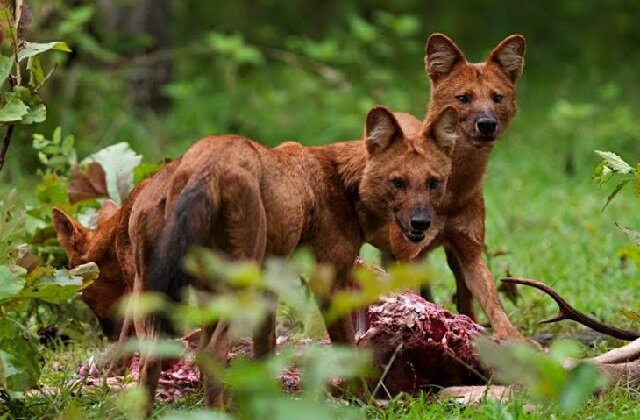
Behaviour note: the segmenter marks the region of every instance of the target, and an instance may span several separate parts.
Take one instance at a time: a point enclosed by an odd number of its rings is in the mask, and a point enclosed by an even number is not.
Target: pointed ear
[[[403,136],[402,130],[392,112],[382,106],[376,106],[369,111],[366,119],[365,132],[365,137],[366,149],[370,155],[380,153],[387,149],[395,139]]]
[[[450,72],[457,63],[462,62],[466,62],[465,56],[455,43],[451,39],[444,35],[439,33],[435,33],[430,36],[425,47],[425,69],[430,78],[434,81]]]
[[[514,83],[521,75],[523,71],[524,61],[524,56],[526,48],[525,38],[521,35],[510,35],[497,45],[489,55],[487,62],[492,62],[498,65],[501,69],[509,78]]]
[[[77,252],[82,252],[79,248],[82,244],[87,235],[86,229],[76,220],[71,217],[61,210],[54,207],[52,210],[52,219],[54,230],[56,231],[58,239],[63,248],[67,251],[71,250]]]
[[[97,226],[99,226],[114,215],[120,208],[120,207],[117,203],[110,199],[107,199],[102,206],[99,211],[97,217]]]
[[[442,111],[430,125],[430,135],[440,149],[444,151],[446,154],[451,155],[456,141],[458,137],[457,129],[458,121],[458,114],[455,108],[451,106],[448,106]]]

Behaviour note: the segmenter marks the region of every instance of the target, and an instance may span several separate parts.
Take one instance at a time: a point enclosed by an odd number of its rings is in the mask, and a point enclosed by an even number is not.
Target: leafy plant
[[[0,387],[8,391],[13,396],[19,396],[34,385],[39,377],[40,359],[37,340],[26,325],[21,324],[18,317],[34,299],[54,304],[61,304],[75,295],[77,291],[90,284],[99,274],[97,267],[92,263],[71,270],[57,269],[40,265],[40,259],[29,253],[29,248],[22,243],[26,234],[26,208],[13,189],[0,204],[0,375]]]
[[[287,260],[272,258],[267,260],[263,269],[253,262],[231,261],[207,249],[194,249],[185,260],[185,268],[202,284],[208,284],[210,289],[217,291],[208,296],[201,290],[196,298],[194,291],[189,292],[185,303],[169,303],[157,295],[136,296],[135,305],[123,304],[132,311],[129,315],[136,317],[152,312],[162,311],[184,332],[204,324],[219,321],[229,324],[229,334],[232,341],[245,337],[261,325],[263,317],[275,305],[272,297],[274,293],[290,308],[305,308],[304,312],[310,312],[315,304],[307,289],[319,294],[328,289],[332,272],[325,266],[315,264],[309,253],[303,250]],[[327,384],[337,380],[345,381],[364,373],[370,364],[370,354],[363,349],[342,348],[335,345],[291,345],[283,347],[280,353],[263,360],[234,360],[229,368],[224,369],[201,354],[196,356],[203,367],[222,380],[233,396],[234,405],[233,418],[246,419],[258,417],[267,411],[275,419],[298,417],[326,419],[338,416],[342,418],[358,418],[362,416],[361,409],[339,403],[327,403]],[[379,295],[415,287],[425,278],[423,267],[416,265],[396,265],[385,276],[361,268],[355,271],[361,290],[341,293],[328,310],[331,317],[342,316],[361,306],[375,301]],[[130,342],[127,351],[151,352],[162,357],[183,357],[184,349],[171,340],[158,343]],[[300,369],[303,390],[294,397],[284,392],[278,378],[281,372],[294,366]]]
[[[640,173],[638,170],[640,163],[632,166],[615,153],[596,150],[595,153],[603,159],[596,167],[594,173],[594,180],[599,186],[603,186],[613,179],[617,180],[615,187],[609,195],[603,209],[604,210],[609,204],[627,184],[632,183],[636,199],[640,201]],[[640,263],[640,233],[636,230],[617,224],[619,230],[625,234],[634,245],[623,247],[618,251],[619,255],[630,258],[637,263]]]
[[[3,147],[0,151],[0,169],[2,169],[15,125],[27,125],[43,122],[46,118],[46,107],[39,95],[39,91],[50,77],[55,67],[45,73],[39,56],[48,51],[54,50],[66,52],[71,52],[66,43],[60,41],[41,43],[30,42],[25,39],[26,32],[31,22],[31,10],[25,0],[16,0],[12,6],[7,0],[0,3],[0,26],[2,31],[0,39],[0,48],[4,49],[8,45],[9,55],[0,54],[0,86],[4,86],[8,81],[8,89],[4,88],[0,94],[0,123],[7,127],[4,138]]]

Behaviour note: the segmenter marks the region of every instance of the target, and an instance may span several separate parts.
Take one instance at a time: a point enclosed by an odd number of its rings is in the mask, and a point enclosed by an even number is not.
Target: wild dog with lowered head
[[[52,223],[59,242],[67,255],[69,268],[88,262],[95,262],[100,270],[99,276],[92,284],[82,291],[82,298],[99,320],[103,333],[112,340],[122,336],[128,337],[132,333],[130,323],[125,320],[124,325],[115,310],[115,304],[132,290],[135,274],[134,257],[129,232],[130,219],[133,212],[143,207],[157,206],[155,218],[160,221],[164,220],[164,209],[165,185],[179,162],[175,161],[168,163],[162,170],[137,185],[128,195],[121,206],[110,200],[106,201],[98,213],[97,228],[93,231],[86,228],[78,221],[57,207],[52,210]],[[156,225],[156,229],[149,229],[147,237],[156,233],[160,230]],[[152,216],[151,210],[147,209],[147,217]],[[129,326],[121,333],[122,325]]]
[[[309,245],[318,261],[332,264],[335,275],[329,296],[315,296],[322,311],[330,305],[331,294],[347,286],[347,277],[362,244],[368,242],[381,249],[390,249],[389,225],[393,224],[407,241],[421,242],[431,235],[430,227],[437,218],[437,209],[444,197],[445,183],[451,169],[450,158],[456,136],[457,115],[453,108],[446,108],[425,127],[408,115],[395,116],[383,107],[374,107],[367,116],[364,141],[344,142],[318,147],[305,147],[289,141],[271,150],[244,137],[229,135],[204,138],[188,150],[172,178],[167,194],[167,220],[148,264],[137,268],[136,290],[166,293],[173,300],[180,301],[183,288],[194,281],[181,268],[182,261],[191,246],[205,246],[219,250],[234,258],[262,262],[266,255],[289,256],[299,245]],[[228,345],[225,324],[203,326],[201,349],[213,359],[224,365]],[[269,314],[264,328],[254,334],[254,355],[259,357],[273,352],[275,314]],[[354,336],[350,315],[326,324],[332,343],[354,344]],[[152,402],[160,371],[160,360],[147,356],[142,364],[141,379]],[[222,386],[205,372],[203,379],[207,406],[222,406]],[[160,327],[158,317],[153,316],[134,321],[138,337],[156,338]],[[132,242],[137,240],[135,230],[130,230]]]
[[[96,230],[92,231],[84,227],[81,223],[58,208],[52,208],[52,223],[59,242],[67,255],[69,268],[88,262],[95,262],[100,270],[99,277],[81,292],[82,299],[94,313],[100,324],[103,332],[110,340],[119,337],[120,327],[112,304],[122,297],[129,286],[126,282],[119,263],[115,244],[117,231],[124,210],[112,201],[107,201],[99,211]]]
[[[443,222],[435,239],[417,245],[405,243],[391,225],[392,236],[396,236],[403,251],[396,254],[396,258],[410,258],[419,254],[423,256],[436,247],[444,246],[448,264],[456,278],[458,311],[474,319],[473,298],[477,299],[488,318],[497,337],[505,339],[519,339],[523,338],[509,320],[500,301],[492,275],[482,258],[485,234],[485,205],[483,195],[483,187],[489,156],[496,140],[508,126],[516,112],[516,100],[515,83],[523,71],[525,48],[525,38],[520,35],[511,35],[498,44],[491,52],[485,63],[469,63],[462,52],[452,40],[441,34],[432,34],[427,41],[425,61],[426,71],[431,81],[431,91],[426,120],[434,119],[445,107],[454,106],[458,112],[460,136],[452,156],[452,173],[448,181],[446,196],[439,216]]]

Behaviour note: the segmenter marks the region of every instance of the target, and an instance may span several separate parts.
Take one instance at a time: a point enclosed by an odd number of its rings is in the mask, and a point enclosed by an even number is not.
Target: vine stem
[[[0,151],[0,170],[2,170],[5,161],[5,157],[10,144],[15,125],[14,124],[10,124],[7,128],[3,141],[2,149]]]

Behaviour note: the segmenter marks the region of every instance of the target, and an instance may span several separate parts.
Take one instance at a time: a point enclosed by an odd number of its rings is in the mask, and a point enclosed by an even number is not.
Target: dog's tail
[[[179,302],[182,297],[183,289],[191,282],[191,278],[185,271],[183,267],[183,261],[190,249],[194,246],[210,246],[212,241],[213,225],[217,216],[219,205],[219,195],[216,187],[205,181],[206,177],[195,183],[188,183],[174,201],[165,225],[154,248],[147,272],[145,291],[161,293],[174,302]],[[165,317],[154,316],[152,321],[163,330],[168,332],[172,330]]]

